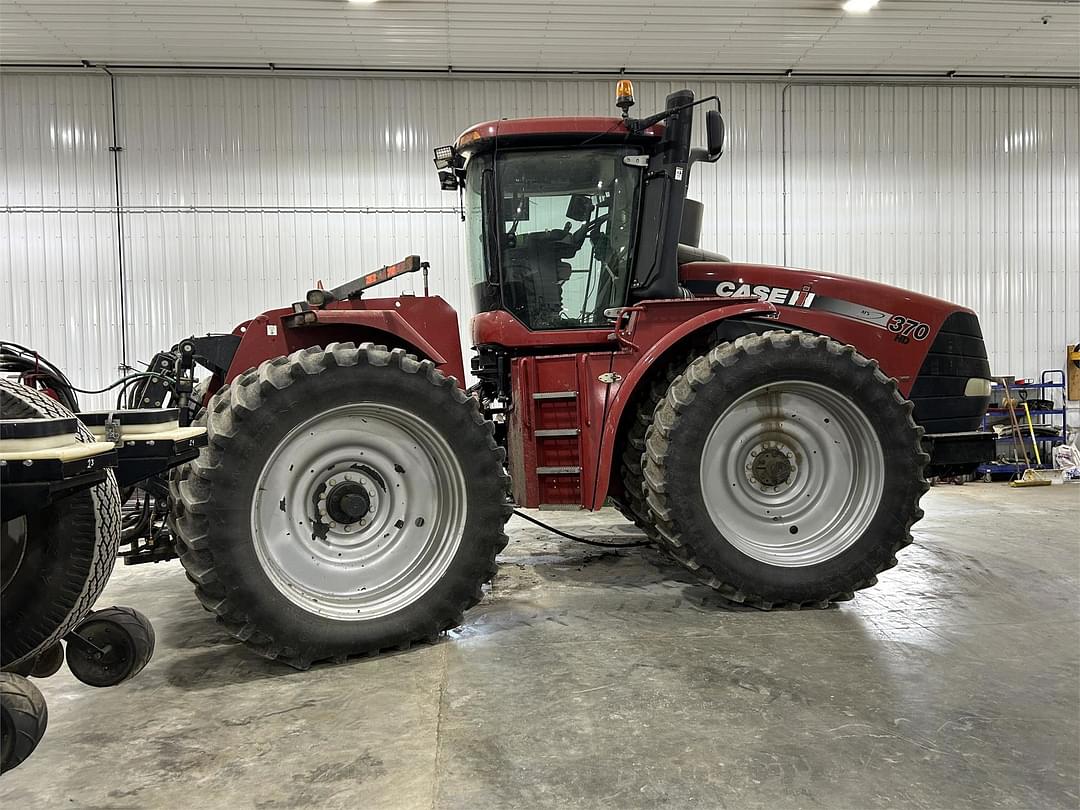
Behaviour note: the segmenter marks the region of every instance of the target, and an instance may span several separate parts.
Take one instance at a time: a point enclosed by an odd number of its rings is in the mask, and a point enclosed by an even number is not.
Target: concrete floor
[[[34,758],[0,779],[0,806],[7,808],[189,807],[208,808],[754,808],[1077,808],[1080,796],[1080,485],[1016,490],[997,483],[937,487],[928,494],[916,541],[877,588],[825,611],[766,613],[730,609],[651,549],[608,552],[554,539],[516,519],[493,591],[448,640],[409,652],[297,672],[258,658],[230,639],[197,604],[177,563],[118,569],[102,602],[133,605],[152,617],[158,632],[157,656],[139,677],[118,689],[92,690],[64,673],[39,683],[51,706],[50,730]],[[584,533],[631,530],[607,510],[597,515],[560,513],[551,518]]]

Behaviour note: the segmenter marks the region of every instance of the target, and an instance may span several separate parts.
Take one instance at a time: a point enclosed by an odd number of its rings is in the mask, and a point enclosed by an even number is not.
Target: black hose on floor
[[[597,547],[614,549],[640,547],[651,545],[651,541],[647,540],[624,543],[611,543],[593,540],[573,535],[549,525],[518,510],[514,510],[513,514],[550,532],[569,540]]]

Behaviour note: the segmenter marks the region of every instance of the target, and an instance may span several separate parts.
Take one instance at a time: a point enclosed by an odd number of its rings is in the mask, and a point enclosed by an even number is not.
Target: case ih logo
[[[723,297],[755,297],[773,304],[809,308],[815,297],[815,293],[802,290],[793,290],[788,288],[765,285],[751,285],[747,283],[739,283],[731,281],[721,281],[716,288],[716,295]]]

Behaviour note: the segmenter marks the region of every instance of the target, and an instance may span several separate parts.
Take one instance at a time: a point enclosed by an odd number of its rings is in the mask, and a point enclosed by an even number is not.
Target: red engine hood
[[[680,282],[695,295],[729,297],[758,296],[776,305],[778,312],[777,320],[787,326],[828,335],[855,346],[860,353],[877,360],[886,373],[898,379],[902,392],[907,394],[929,348],[946,318],[954,312],[969,310],[946,301],[873,281],[815,271],[753,264],[702,261],[680,266]]]
[[[694,283],[694,293],[705,294],[700,288],[703,283],[713,284],[712,294],[735,298],[736,294],[715,288],[723,282],[735,283],[739,288],[743,285],[777,287],[814,294],[810,306],[817,297],[830,298],[863,305],[882,314],[909,314],[913,309],[925,315],[938,312],[942,318],[958,310],[971,311],[944,300],[874,281],[812,270],[733,262],[693,262],[680,266],[680,281]],[[871,311],[854,317],[871,322],[876,320]],[[772,300],[774,304],[785,305],[784,301]],[[771,288],[770,293],[776,299],[781,298],[779,293],[773,294]]]

